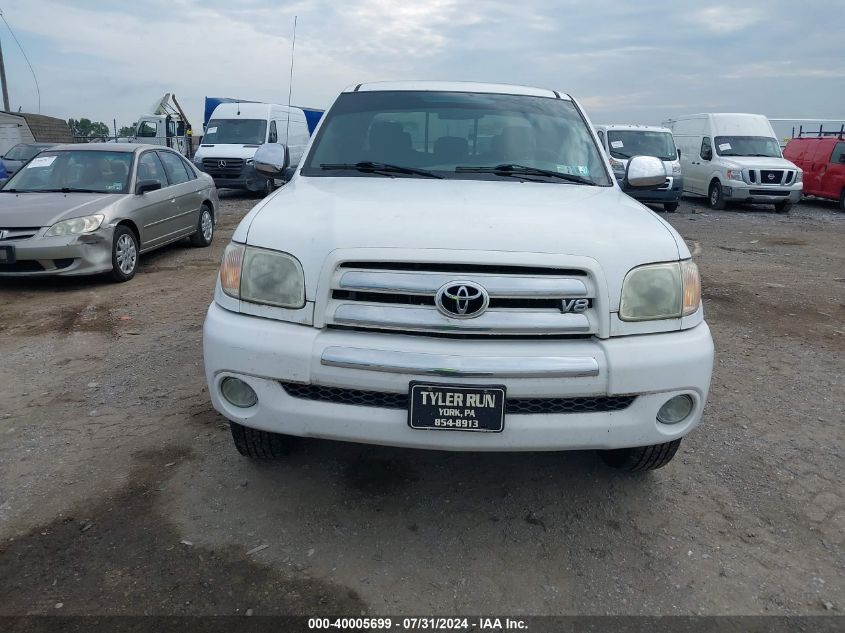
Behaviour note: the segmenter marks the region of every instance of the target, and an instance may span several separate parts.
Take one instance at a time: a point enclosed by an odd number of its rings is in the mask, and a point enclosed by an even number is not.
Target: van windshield
[[[610,181],[596,144],[582,116],[573,102],[566,99],[519,95],[426,91],[368,91],[342,94],[326,115],[301,173],[306,176],[355,177],[385,177],[385,171],[372,165],[387,166],[391,177],[429,177],[433,174],[440,178],[489,180],[514,179],[550,183],[610,185]]]
[[[640,130],[607,130],[608,144],[611,156],[618,159],[628,159],[634,156],[650,156],[659,158],[664,161],[677,160],[677,152],[672,134],[668,132]]]
[[[778,141],[774,138],[758,136],[717,136],[714,140],[718,155],[723,156],[752,156],[781,158],[782,156]]]
[[[205,135],[202,140],[203,144],[262,144],[266,141],[267,127],[267,121],[260,119],[211,119],[208,124]]]

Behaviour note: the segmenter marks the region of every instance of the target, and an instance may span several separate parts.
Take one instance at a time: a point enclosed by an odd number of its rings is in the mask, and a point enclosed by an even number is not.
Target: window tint
[[[496,174],[465,171],[469,167],[491,167],[502,164],[512,164],[583,177],[603,186],[610,183],[593,136],[574,104],[567,100],[533,96],[423,91],[373,91],[342,94],[323,121],[302,174],[310,176],[361,177],[361,171],[321,169],[324,164],[353,164],[364,161],[379,162],[431,170],[446,178],[473,179],[500,179]]]
[[[164,188],[168,183],[164,170],[156,152],[149,151],[142,154],[138,162],[137,181],[146,180],[156,180],[160,182]]]
[[[845,163],[845,142],[840,142],[835,145],[834,150],[831,157],[831,163],[840,164]]]
[[[709,137],[704,137],[702,140],[700,152],[700,157],[705,160],[712,160],[712,152],[711,141]]]
[[[157,133],[156,127],[154,123],[149,121],[143,121],[138,125],[137,134],[138,137],[146,137],[144,138],[156,137]]]
[[[277,143],[278,139],[276,121],[271,121],[268,139],[268,143]]]
[[[189,175],[180,157],[170,152],[159,152],[159,156],[163,163],[170,184],[179,184],[189,181]]]

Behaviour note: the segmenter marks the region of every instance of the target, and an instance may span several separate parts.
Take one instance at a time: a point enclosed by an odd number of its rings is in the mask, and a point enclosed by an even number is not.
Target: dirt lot
[[[687,201],[669,218],[689,242],[703,271],[706,312],[718,347],[716,370],[704,425],[687,439],[672,465],[646,476],[627,476],[606,469],[592,453],[538,454],[447,454],[309,441],[285,462],[256,465],[235,453],[225,421],[210,408],[202,373],[201,329],[223,247],[254,200],[226,195],[213,248],[174,246],[143,259],[138,277],[128,284],[54,280],[0,281],[0,614],[206,614],[335,613],[692,614],[841,614],[845,607],[845,505],[843,455],[845,432],[845,218],[832,203],[805,202],[786,217],[752,208],[713,213]]]

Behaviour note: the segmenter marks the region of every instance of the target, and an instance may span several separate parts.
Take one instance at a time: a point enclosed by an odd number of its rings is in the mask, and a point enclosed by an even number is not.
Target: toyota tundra
[[[702,311],[699,273],[683,240],[667,222],[621,191],[587,116],[574,98],[557,91],[505,85],[432,82],[358,84],[343,91],[321,122],[300,164],[293,167],[283,145],[266,144],[254,156],[257,171],[289,182],[259,204],[242,220],[225,252],[204,328],[205,371],[213,407],[229,420],[236,449],[253,459],[283,456],[293,435],[426,449],[473,451],[544,451],[596,449],[609,465],[636,472],[665,466],[675,454],[683,437],[699,424],[710,385],[714,348]],[[634,155],[625,166],[627,187],[660,188],[666,171],[658,158]]]

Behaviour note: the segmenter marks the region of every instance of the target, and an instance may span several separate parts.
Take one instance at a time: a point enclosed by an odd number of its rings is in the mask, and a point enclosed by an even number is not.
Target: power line
[[[34,78],[36,88],[38,105],[38,112],[40,115],[41,107],[41,100],[40,89],[36,74],[23,48],[5,17],[1,8],[0,11],[0,16],[19,48]]]

